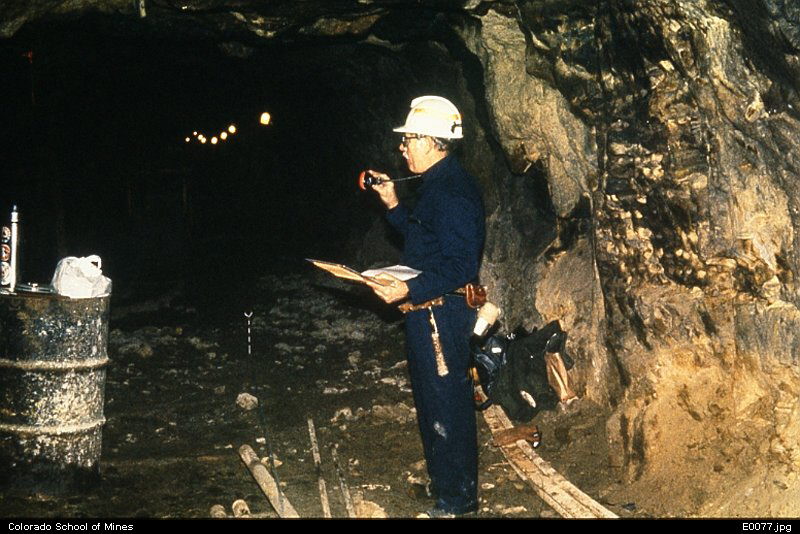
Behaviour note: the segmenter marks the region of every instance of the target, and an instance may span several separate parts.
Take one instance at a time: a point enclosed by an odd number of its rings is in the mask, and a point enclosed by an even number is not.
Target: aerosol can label
[[[11,229],[4,225],[0,230],[0,286],[9,286],[11,277],[10,275],[11,271],[10,265],[11,251],[10,245],[11,237]]]
[[[16,205],[12,207],[10,227],[3,226],[0,230],[0,286],[7,290],[14,291],[16,285],[17,263],[17,254],[19,214]]]

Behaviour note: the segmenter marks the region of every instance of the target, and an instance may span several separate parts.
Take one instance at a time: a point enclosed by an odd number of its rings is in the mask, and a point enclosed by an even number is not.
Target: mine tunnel
[[[299,269],[298,258],[325,256],[341,261],[354,260],[365,266],[380,259],[363,244],[382,213],[374,198],[355,187],[359,172],[370,167],[398,177],[408,174],[398,149],[399,139],[390,129],[401,123],[411,99],[424,93],[469,98],[468,126],[474,133],[488,127],[486,106],[481,103],[482,77],[479,61],[449,31],[440,12],[402,12],[379,25],[374,44],[351,37],[310,37],[287,43],[226,43],[188,27],[175,34],[96,13],[62,20],[29,23],[4,45],[12,126],[5,130],[7,159],[16,171],[7,183],[8,196],[24,210],[26,254],[20,276],[46,281],[59,257],[100,251],[122,294],[141,291],[165,281],[202,287],[249,283],[267,263]],[[434,32],[444,32],[445,44],[428,38]],[[260,124],[262,113],[270,114],[270,124]],[[537,184],[526,188],[547,187],[542,175]],[[409,184],[401,192],[410,196],[415,184]],[[545,234],[552,232],[554,221],[551,215]],[[534,249],[547,239],[534,237]]]
[[[285,516],[284,499],[303,517],[327,517],[317,478],[327,479],[333,517],[415,517],[430,505],[415,492],[428,481],[408,365],[404,316],[366,287],[336,278],[305,261],[315,258],[363,270],[402,263],[404,243],[374,190],[359,187],[359,174],[368,169],[411,180],[396,184],[399,201],[413,210],[424,188],[402,156],[400,127],[414,98],[434,94],[456,104],[465,135],[450,148],[480,189],[487,236],[480,249],[480,282],[502,312],[491,334],[523,342],[559,321],[568,368],[558,379],[542,374],[544,389],[566,379],[573,397],[523,413],[505,406],[517,431],[537,424],[536,448],[522,454],[551,475],[532,478],[498,442],[499,422],[478,411],[478,517],[640,517],[797,516],[800,491],[800,375],[796,345],[798,244],[800,12],[787,1],[648,2],[442,1],[275,2],[129,1],[69,3],[41,0],[0,7],[2,95],[0,222],[18,212],[17,281],[26,290],[48,287],[61,258],[97,255],[113,284],[107,309],[93,310],[108,330],[98,338],[108,364],[93,367],[100,389],[102,434],[89,482],[68,490],[14,477],[15,461],[6,460],[0,504],[6,517],[83,518],[179,518],[244,515],[266,518]],[[18,324],[45,325],[36,302],[2,325],[0,432],[5,453],[30,438],[12,423],[27,388],[16,388],[11,339],[31,335]],[[281,493],[278,504],[263,493],[238,449],[249,444]],[[6,287],[2,298],[29,298]]]
[[[415,83],[409,52],[399,56],[378,46],[358,46],[352,42],[311,42],[254,49],[235,42],[227,47],[202,36],[172,37],[125,26],[111,17],[96,14],[38,29],[22,30],[8,46],[16,127],[8,129],[7,149],[21,179],[9,185],[9,198],[18,196],[27,221],[25,243],[29,248],[23,272],[45,278],[59,251],[75,248],[76,253],[100,250],[123,287],[140,288],[150,280],[185,280],[190,271],[215,273],[219,286],[248,277],[263,264],[293,261],[297,257],[331,254],[368,229],[375,219],[374,207],[355,185],[359,172],[370,166],[398,174],[401,165],[390,126],[402,118]],[[428,92],[456,91],[458,72],[425,75]],[[448,52],[431,47],[430,53],[452,71]],[[32,61],[19,53],[25,41],[36,47]],[[416,53],[425,55],[430,45],[419,43]],[[260,123],[262,112],[273,118],[267,126]],[[56,219],[61,225],[58,232],[50,231]],[[24,148],[41,147],[37,155]]]

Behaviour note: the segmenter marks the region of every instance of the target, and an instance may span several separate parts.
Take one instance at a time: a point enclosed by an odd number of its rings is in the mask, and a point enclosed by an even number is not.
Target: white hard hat
[[[446,139],[463,139],[461,115],[456,107],[447,99],[437,96],[423,96],[414,99],[411,103],[411,110],[408,114],[404,125],[396,128],[392,131],[403,133],[412,133]]]

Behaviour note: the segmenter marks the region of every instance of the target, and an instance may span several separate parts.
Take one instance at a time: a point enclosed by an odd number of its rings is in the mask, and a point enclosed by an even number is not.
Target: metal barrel
[[[107,355],[109,297],[74,299],[44,294],[2,294],[0,298],[0,486],[9,491],[52,493],[79,491],[98,479],[102,437],[104,395]]]

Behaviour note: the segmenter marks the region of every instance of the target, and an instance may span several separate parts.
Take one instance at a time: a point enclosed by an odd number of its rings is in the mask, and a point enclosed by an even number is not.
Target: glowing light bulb
[[[192,140],[191,139],[190,137],[186,137],[185,140],[186,143],[188,143]]]
[[[197,137],[198,133],[197,131],[193,131],[193,136]]]
[[[232,124],[228,127],[228,131],[232,134],[235,134],[237,130],[236,126]]]
[[[204,144],[206,143],[206,139],[205,137],[201,137],[200,140],[201,143]]]
[[[216,145],[218,142],[218,138],[215,136],[214,135],[211,139],[211,144],[212,144]]]
[[[228,133],[224,131],[222,133],[221,131],[220,138],[222,140],[226,140],[228,136]]]
[[[267,112],[265,112],[261,114],[260,119],[260,123],[263,125],[267,125],[269,124],[271,120],[271,115]]]

